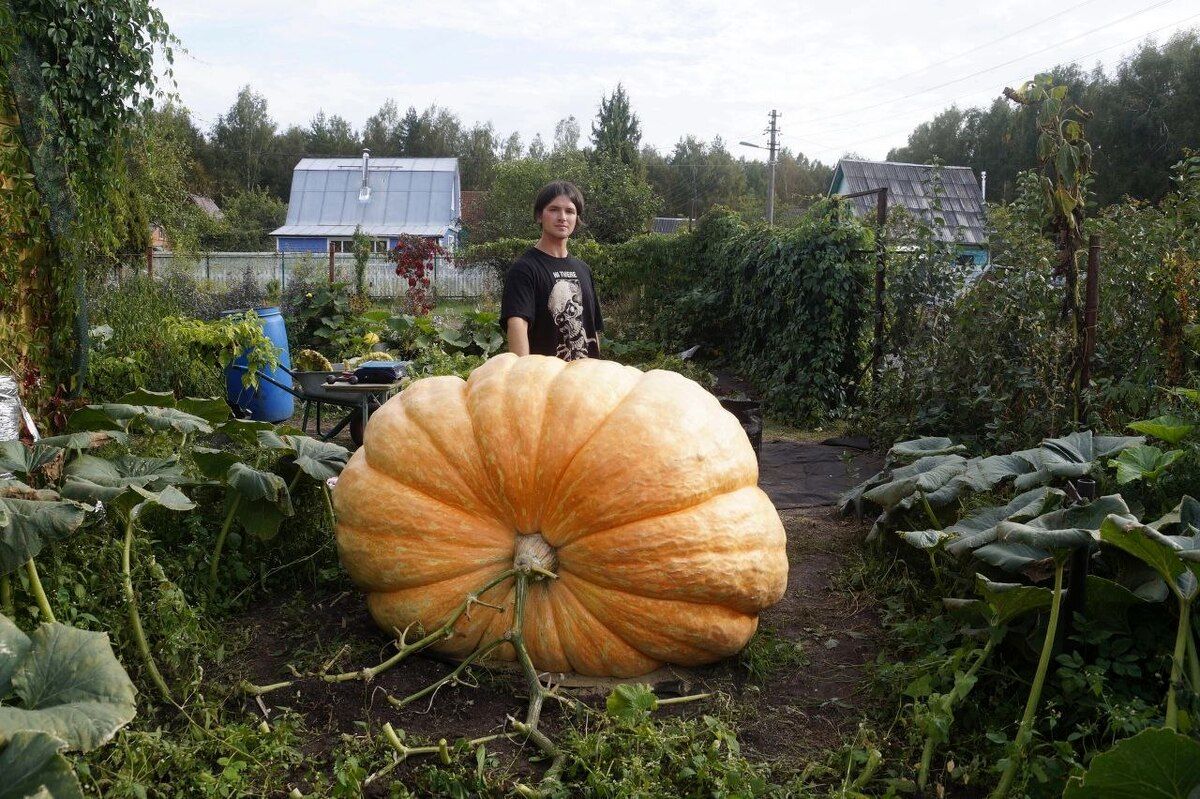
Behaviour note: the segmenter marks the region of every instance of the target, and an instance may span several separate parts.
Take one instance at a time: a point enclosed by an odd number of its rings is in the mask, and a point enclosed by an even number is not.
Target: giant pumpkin
[[[671,371],[642,371],[605,360],[562,361],[552,357],[503,355],[490,359],[464,381],[454,376],[418,379],[372,414],[363,445],[351,458],[334,489],[339,556],[381,628],[394,633],[416,623],[427,631],[444,624],[465,597],[519,562],[534,563],[558,575],[530,585],[521,633],[537,670],[626,677],[644,674],[663,664],[700,665],[740,651],[756,629],[758,613],[782,597],[787,573],[784,531],[774,507],[758,486],[755,454],[738,422],[701,386]],[[480,597],[503,611],[476,605],[436,648],[449,656],[464,657],[512,626],[514,584],[507,579]],[[501,659],[514,657],[512,645],[494,650]]]

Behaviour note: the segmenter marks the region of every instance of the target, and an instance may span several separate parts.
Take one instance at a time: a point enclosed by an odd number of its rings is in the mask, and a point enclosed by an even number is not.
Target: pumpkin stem
[[[527,535],[518,535],[515,542],[513,566],[517,571],[536,572],[544,576],[548,575],[557,576],[553,574],[557,568],[557,558],[555,550],[539,532]]]

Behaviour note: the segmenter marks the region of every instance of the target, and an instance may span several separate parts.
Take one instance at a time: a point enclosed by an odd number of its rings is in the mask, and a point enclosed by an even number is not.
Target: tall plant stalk
[[[15,614],[15,609],[11,579],[8,575],[0,576],[0,612],[11,618]]]
[[[31,558],[26,562],[25,567],[31,590],[44,621],[54,623],[56,619],[43,588],[34,560]]]
[[[231,502],[219,533],[210,562],[209,575],[210,583],[215,585],[217,581],[220,556],[237,510],[241,499],[241,494],[235,494]]]
[[[128,608],[128,616],[137,646],[149,674],[164,699],[171,704],[175,703],[165,680],[157,667],[149,647],[141,622],[137,606],[137,601],[132,582],[131,567],[131,552],[135,526],[136,510],[131,510],[126,522],[122,560],[122,572],[125,596]]]
[[[1057,626],[1061,608],[1063,575],[1066,559],[1056,555],[1053,592],[1049,620],[1037,669],[1006,767],[997,786],[991,795],[991,799],[1001,799],[1007,795],[1023,757],[1025,749],[1032,736],[1032,728],[1037,708],[1057,635]]]
[[[1177,731],[1178,727],[1177,685],[1181,682],[1187,643],[1190,638],[1190,609],[1191,603],[1180,595],[1178,599],[1179,605],[1179,620],[1172,659],[1172,665],[1167,697],[1167,705],[1165,719],[1165,727],[1173,731]]]

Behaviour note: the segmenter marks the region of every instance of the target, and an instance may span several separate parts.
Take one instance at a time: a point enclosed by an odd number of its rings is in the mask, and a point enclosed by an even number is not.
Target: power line
[[[896,103],[908,99],[985,74],[1034,56],[1057,49],[1063,45],[1091,35],[1133,18],[1171,3],[1176,0],[1161,0],[1115,20],[1049,46],[974,72],[895,98],[866,106],[813,119],[808,122],[818,122],[834,119]]]
[[[1115,49],[1164,31],[1200,18],[1200,14],[1195,14],[1161,27],[1109,46],[1078,56],[1071,60],[1072,63]],[[910,133],[915,126],[910,126],[905,129],[829,148],[816,152],[826,152],[840,150],[844,151],[851,147],[906,133]],[[949,100],[939,104],[925,107],[929,109],[940,108],[944,109],[961,99],[978,94],[983,90],[967,95]],[[838,130],[846,130],[853,129],[860,126],[852,126]],[[790,138],[799,138],[794,135]]]

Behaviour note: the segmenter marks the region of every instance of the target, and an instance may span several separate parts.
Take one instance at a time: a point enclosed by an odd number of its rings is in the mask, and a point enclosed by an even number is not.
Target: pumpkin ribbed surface
[[[522,634],[538,670],[624,677],[642,675],[665,663],[696,666],[740,651],[754,632],[759,612],[782,597],[787,577],[784,530],[772,503],[758,487],[755,455],[738,421],[699,385],[671,371],[645,372],[603,360],[562,361],[551,357],[504,354],[490,359],[467,379],[437,376],[416,381],[371,415],[363,446],[352,456],[334,491],[339,557],[355,583],[368,594],[369,611],[380,626],[393,634],[415,622],[426,631],[442,625],[467,595],[517,563],[531,563],[559,574],[557,580],[537,580],[530,587]],[[480,597],[504,612],[477,605],[436,648],[461,658],[511,627],[514,587],[510,579]],[[513,657],[512,646],[496,649],[499,657]]]

